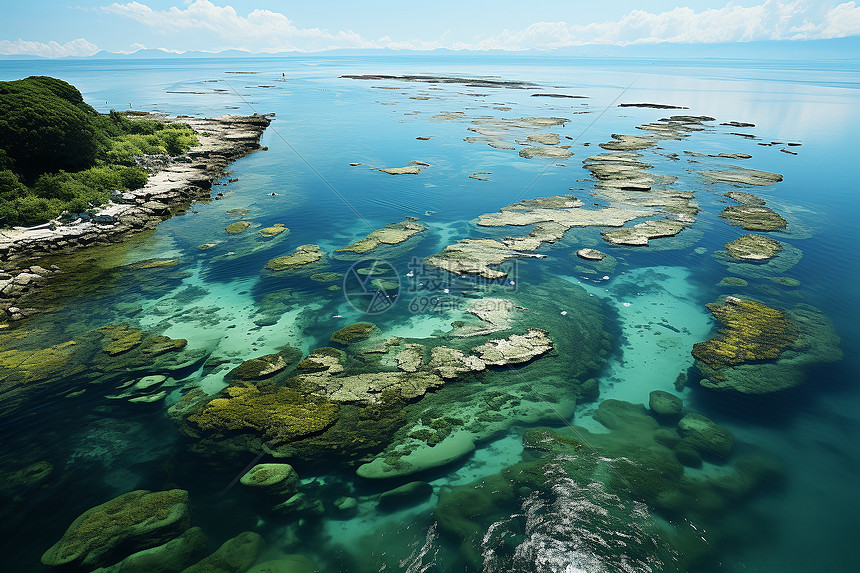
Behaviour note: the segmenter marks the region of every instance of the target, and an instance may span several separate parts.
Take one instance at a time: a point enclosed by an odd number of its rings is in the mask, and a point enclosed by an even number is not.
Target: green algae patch
[[[295,389],[287,387],[259,387],[249,384],[238,384],[227,388],[216,397],[205,404],[201,410],[188,416],[187,420],[202,430],[220,432],[230,431],[250,431],[260,434],[264,441],[276,444],[288,442],[323,431],[337,421],[338,406],[328,400],[310,397]]]
[[[312,274],[309,278],[314,281],[319,282],[331,282],[339,280],[345,276],[341,273],[335,272],[321,272]]]
[[[301,358],[302,354],[300,350],[295,348],[290,348],[282,352],[263,356],[247,360],[233,370],[228,374],[228,378],[235,380],[256,380],[268,378],[284,370],[289,366],[296,364]]]
[[[711,303],[706,305],[712,313],[726,328],[720,329],[716,338],[695,344],[692,351],[694,357],[714,369],[738,365],[751,362],[776,360],[782,351],[792,345],[797,339],[797,329],[781,311],[769,307],[755,300],[746,300],[735,297],[727,297],[723,304]]]
[[[284,232],[289,232],[289,229],[282,224],[278,223],[268,227],[264,228],[259,231],[260,235],[265,238],[269,238],[277,236]]]
[[[426,231],[426,227],[411,221],[405,221],[392,223],[382,228],[373,231],[363,239],[348,246],[337,250],[337,252],[350,252],[362,254],[374,249],[381,245],[392,245],[402,243],[417,234]]]
[[[0,351],[0,379],[4,386],[9,383],[25,384],[60,376],[67,372],[67,366],[75,353],[76,341],[69,341],[42,349],[28,350],[9,349]]]
[[[170,267],[178,265],[180,261],[179,259],[148,259],[146,260],[137,262],[130,265],[130,268],[142,270],[145,269],[159,268]]]
[[[719,216],[727,220],[734,225],[739,226],[747,230],[760,231],[770,231],[783,229],[787,227],[787,221],[778,214],[766,206],[760,205],[734,205],[724,208]]]
[[[330,338],[330,341],[345,345],[348,345],[368,338],[374,331],[379,329],[374,324],[365,322],[359,322],[345,327],[333,333]]]
[[[782,250],[782,245],[779,241],[759,235],[751,234],[747,234],[742,236],[735,240],[725,244],[728,254],[733,258],[738,260],[757,261],[765,260],[773,257]]]
[[[241,233],[251,226],[251,223],[246,221],[237,221],[226,226],[225,231],[229,234],[236,234]]]
[[[130,328],[126,325],[111,325],[99,328],[99,331],[104,334],[103,345],[103,351],[111,356],[116,356],[132,349],[140,345],[143,339],[143,332],[137,329]]]
[[[323,257],[323,253],[318,245],[307,244],[297,247],[294,253],[272,259],[265,264],[265,268],[274,271],[281,271],[294,270],[304,266],[318,261]]]
[[[793,309],[784,311],[784,319],[789,322],[795,337],[789,346],[783,347],[775,360],[748,362],[732,365],[710,364],[700,359],[695,363],[703,376],[700,385],[706,388],[724,391],[729,390],[747,394],[763,394],[775,392],[800,385],[815,373],[816,365],[841,361],[840,340],[831,322],[820,310],[806,304],[797,304]]]
[[[162,492],[152,492],[145,490],[132,491],[86,511],[71,524],[61,539],[42,555],[42,564],[50,566],[73,565],[90,568],[115,563],[131,552],[156,546],[181,535],[190,526],[190,513],[188,505],[188,491],[176,489]]]
[[[722,278],[716,286],[723,287],[746,287],[750,284],[747,280],[737,277],[733,277],[730,276]]]

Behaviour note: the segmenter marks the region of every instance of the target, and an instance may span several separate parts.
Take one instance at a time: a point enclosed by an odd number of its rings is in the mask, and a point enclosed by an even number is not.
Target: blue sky
[[[821,39],[860,35],[860,0],[847,2],[820,0],[739,0],[730,2],[710,0],[654,0],[636,2],[625,0],[539,0],[533,3],[502,0],[435,0],[423,3],[389,0],[326,0],[308,1],[226,0],[153,0],[76,3],[32,0],[4,5],[0,34],[0,54],[23,54],[53,57],[89,55],[98,51],[129,52],[146,47],[173,51],[241,49],[253,52],[316,51],[336,48],[453,49],[541,50],[589,44],[620,45],[664,43],[697,43]]]

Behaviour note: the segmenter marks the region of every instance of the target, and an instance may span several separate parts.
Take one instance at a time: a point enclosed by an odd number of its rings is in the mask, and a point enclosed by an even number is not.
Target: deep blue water
[[[413,257],[425,257],[462,238],[481,236],[470,220],[521,199],[572,193],[586,200],[592,184],[579,164],[613,133],[640,134],[635,126],[675,113],[712,116],[714,128],[681,141],[661,141],[659,154],[680,153],[680,162],[646,150],[656,173],[679,176],[676,188],[694,190],[702,211],[691,231],[641,249],[596,245],[625,262],[607,280],[577,272],[570,252],[599,240],[598,229],[575,229],[559,244],[541,249],[548,257],[519,265],[519,290],[557,275],[581,282],[619,312],[624,365],[610,366],[602,380],[603,396],[647,403],[647,392],[657,388],[671,391],[676,374],[692,365],[688,346],[707,338],[712,324],[704,304],[728,292],[714,285],[731,271],[711,254],[745,232],[716,217],[729,187],[709,186],[693,171],[724,164],[712,158],[689,164],[682,152],[752,154],[742,166],[780,173],[785,179],[774,186],[750,189],[789,220],[789,231],[774,236],[804,253],[797,265],[777,275],[799,279],[800,287],[784,289],[763,278],[751,278],[746,294],[786,308],[800,301],[823,310],[840,334],[844,360],[812,372],[804,386],[779,394],[752,398],[727,397],[688,387],[683,394],[688,405],[730,428],[739,440],[770,452],[786,466],[786,482],[737,507],[737,527],[743,542],[725,544],[709,565],[714,570],[732,572],[852,571],[858,567],[855,519],[860,506],[855,483],[860,464],[860,360],[854,351],[860,341],[860,266],[856,249],[860,236],[854,151],[860,101],[860,78],[855,67],[836,63],[700,61],[644,62],[534,58],[346,58],[304,57],[277,59],[0,62],[0,80],[47,74],[71,82],[97,110],[128,109],[211,117],[225,114],[276,113],[261,143],[269,148],[236,162],[223,200],[195,205],[190,213],[161,222],[156,233],[127,253],[127,261],[179,257],[192,276],[178,287],[200,287],[205,294],[187,303],[173,299],[177,285],[155,292],[126,287],[98,298],[82,293],[59,312],[72,331],[111,323],[110,305],[132,302],[160,312],[138,315],[141,326],[189,341],[235,363],[291,344],[307,351],[326,344],[329,333],[362,317],[323,282],[259,275],[267,260],[310,242],[330,252],[404,216],[420,217],[430,233],[416,248],[389,261],[403,278]],[[42,449],[61,479],[35,499],[2,536],[3,570],[40,571],[39,556],[81,511],[123,492],[150,485],[178,439],[163,411],[122,407],[93,396],[78,401],[36,400],[18,419],[2,421],[3,444]],[[194,501],[195,517],[214,541],[256,529],[267,538],[271,555],[304,552],[324,571],[407,568],[410,550],[432,525],[432,503],[395,519],[371,512],[347,521],[328,520],[314,530],[279,523],[239,488],[220,494],[234,475],[182,454],[176,462]],[[515,152],[463,141],[472,119],[488,117],[568,117],[572,121],[552,130],[572,138],[575,155],[566,161],[523,160]],[[199,251],[200,244],[223,239],[223,227],[232,220],[225,211],[245,207],[254,225],[286,224],[291,233],[274,247],[230,260],[213,259],[225,250]],[[429,84],[341,79],[340,75],[366,73],[486,76],[534,82],[545,91],[588,96],[584,99],[534,98],[525,90]],[[481,444],[472,459],[428,477],[436,487],[487,476],[519,460],[517,429],[511,436]],[[373,320],[392,335],[427,336],[450,321],[430,313],[411,313],[404,295],[392,310]],[[267,294],[287,287],[308,304],[282,319],[277,328],[255,329],[252,320]],[[636,322],[662,318],[693,333],[652,361],[655,337],[634,338]],[[437,538],[435,571],[456,571],[455,545]],[[431,165],[419,175],[388,176],[366,167],[400,167],[415,159]],[[655,102],[689,107],[681,112],[615,107],[620,102]],[[182,314],[193,305],[216,308],[213,327]],[[636,287],[652,289],[642,295],[657,307],[637,316]],[[182,386],[218,384],[200,372],[189,372]],[[801,142],[793,156],[758,142]],[[582,406],[573,420],[592,429],[591,406]],[[715,126],[730,120],[756,123],[755,129]],[[323,462],[301,478],[326,480]],[[465,112],[456,120],[430,120],[435,113]],[[346,272],[350,261],[334,261],[326,270]],[[375,486],[357,482],[357,495],[373,493]],[[492,171],[491,181],[476,181],[469,174]],[[730,134],[733,130],[757,135],[757,141]],[[82,417],[94,430],[89,433],[74,422]]]

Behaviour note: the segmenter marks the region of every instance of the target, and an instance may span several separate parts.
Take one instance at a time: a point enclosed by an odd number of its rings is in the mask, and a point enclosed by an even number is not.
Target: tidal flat
[[[99,112],[131,100],[140,111],[187,117],[193,126],[224,114],[266,118],[258,150],[223,167],[208,193],[123,241],[48,254],[16,247],[0,264],[6,318],[0,326],[1,568],[12,571],[549,571],[760,572],[850,571],[859,558],[855,544],[858,401],[858,277],[855,178],[848,158],[858,102],[856,70],[712,63],[650,65],[495,58],[483,63],[434,57],[414,61],[290,58],[164,62],[158,71],[131,61],[119,65],[120,82],[105,80],[103,61],[0,62],[0,80],[41,73],[70,81]],[[758,141],[803,142],[787,153]]]

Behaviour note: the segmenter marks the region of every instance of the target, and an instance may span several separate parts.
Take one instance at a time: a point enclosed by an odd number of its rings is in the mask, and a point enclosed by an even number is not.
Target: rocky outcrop
[[[259,141],[262,133],[272,120],[266,115],[238,116],[227,116],[209,119],[188,117],[174,118],[151,114],[151,118],[173,123],[178,122],[189,124],[196,132],[200,144],[185,155],[176,158],[162,170],[150,176],[146,185],[140,189],[114,195],[112,202],[100,208],[95,216],[86,221],[80,219],[68,224],[57,221],[36,227],[7,229],[0,233],[0,261],[16,261],[48,254],[64,253],[82,247],[117,242],[129,234],[153,227],[171,214],[171,210],[199,198],[208,198],[214,181],[222,177],[228,164],[260,148]]]
[[[766,260],[778,254],[782,249],[782,244],[778,241],[760,235],[750,234],[742,236],[735,240],[727,243],[725,246],[729,255],[733,258],[739,260],[757,261]]]

